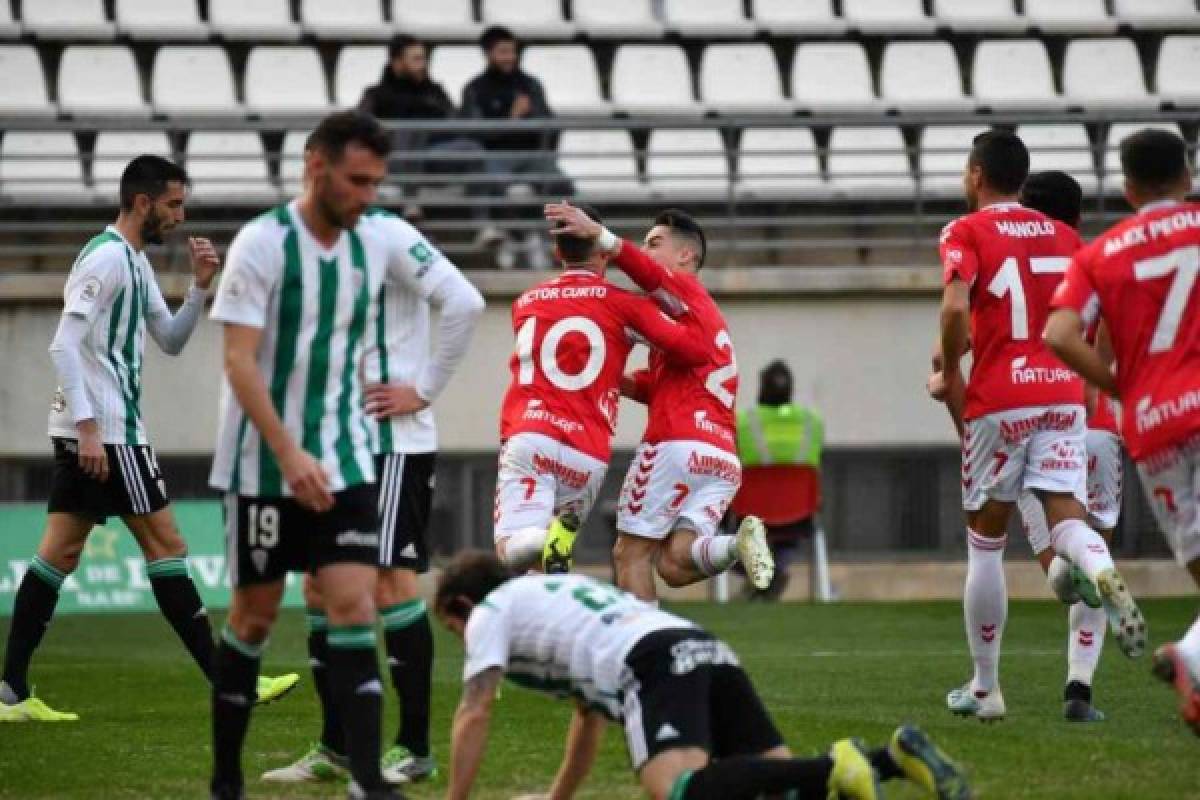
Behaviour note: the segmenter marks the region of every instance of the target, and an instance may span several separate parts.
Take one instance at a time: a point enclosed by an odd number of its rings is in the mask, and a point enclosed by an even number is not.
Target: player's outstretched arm
[[[1115,395],[1116,387],[1114,375],[1095,348],[1086,342],[1082,318],[1072,307],[1054,309],[1048,318],[1043,337],[1045,344],[1069,367],[1100,390]]]
[[[188,241],[193,277],[193,286],[188,290],[183,303],[175,313],[171,313],[155,280],[149,280],[148,314],[146,318],[148,331],[160,348],[169,355],[177,355],[181,353],[203,313],[205,303],[214,278],[220,267],[220,260],[213,245],[208,239],[192,237]]]
[[[461,700],[455,713],[452,730],[450,787],[447,792],[447,800],[467,800],[479,770],[485,750],[491,710],[503,672],[500,667],[491,667],[480,672],[466,681]]]
[[[571,721],[566,741],[563,760],[549,793],[548,800],[571,800],[586,778],[596,759],[607,723],[606,719],[598,712],[590,711],[581,705],[577,705]]]
[[[706,338],[691,314],[683,314],[677,323],[659,309],[651,300],[626,294],[622,299],[626,324],[652,345],[659,348],[673,361],[682,366],[700,366],[707,362],[709,352]]]

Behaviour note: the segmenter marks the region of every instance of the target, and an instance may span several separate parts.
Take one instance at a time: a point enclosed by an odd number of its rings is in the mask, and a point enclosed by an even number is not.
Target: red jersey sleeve
[[[1091,324],[1093,315],[1089,313],[1089,307],[1092,303],[1096,293],[1082,253],[1077,253],[1072,259],[1064,277],[1051,299],[1051,309],[1072,309],[1085,318],[1087,323]]]
[[[940,239],[939,251],[943,267],[943,283],[948,284],[955,279],[960,279],[969,285],[973,284],[979,270],[979,258],[971,228],[962,217],[951,222],[943,229]]]
[[[692,314],[686,314],[676,323],[648,299],[625,293],[620,306],[625,323],[648,342],[662,351],[673,361],[682,366],[699,366],[707,363],[709,355],[705,337],[699,334]]]
[[[662,288],[669,278],[669,272],[668,268],[660,264],[631,242],[623,239],[613,262],[644,292],[650,293]]]

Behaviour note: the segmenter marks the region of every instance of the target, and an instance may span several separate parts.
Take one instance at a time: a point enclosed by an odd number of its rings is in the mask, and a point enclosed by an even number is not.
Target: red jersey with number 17
[[[652,301],[611,284],[598,274],[582,270],[570,270],[523,293],[513,304],[512,319],[517,344],[509,365],[513,378],[502,405],[501,440],[523,432],[541,433],[606,463],[611,456],[611,438],[616,427],[621,381],[629,351],[639,340],[667,351],[673,359],[692,364],[702,363],[708,355],[688,314],[680,324],[665,315]]]
[[[1105,232],[1075,256],[1065,279],[1053,298],[1053,307],[1075,309],[1089,325],[1099,313],[1107,324],[1116,362],[1116,380],[1121,406],[1122,436],[1132,458],[1142,460],[1200,431],[1200,317],[1196,281],[1200,268],[1200,204],[1156,204]]]
[[[942,231],[940,247],[944,281],[963,280],[970,288],[971,336],[973,363],[966,391],[965,419],[972,419],[993,412],[1026,407],[1065,404],[1083,404],[1083,383],[1041,341],[1051,298],[1081,240],[1073,228],[1014,202],[994,204],[950,222]]]

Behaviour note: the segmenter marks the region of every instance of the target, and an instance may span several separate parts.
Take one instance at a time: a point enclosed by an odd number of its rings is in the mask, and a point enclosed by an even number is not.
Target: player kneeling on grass
[[[563,762],[545,798],[571,798],[583,783],[595,759],[606,722],[623,725],[633,769],[650,798],[734,800],[788,793],[791,798],[881,798],[880,780],[903,777],[921,786],[933,798],[960,800],[971,797],[965,776],[921,731],[908,725],[897,729],[888,746],[869,751],[856,739],[839,740],[826,755],[803,759],[793,758],[730,647],[685,619],[663,611],[609,585],[581,575],[530,575],[514,577],[496,556],[479,550],[459,554],[441,574],[434,607],[441,622],[465,641],[464,691],[453,722],[450,799],[468,798],[483,759],[492,705],[502,676],[526,687],[577,700]]]

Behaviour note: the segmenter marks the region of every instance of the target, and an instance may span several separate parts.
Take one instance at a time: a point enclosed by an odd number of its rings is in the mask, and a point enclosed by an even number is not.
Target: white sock
[[[1177,642],[1176,646],[1195,674],[1200,677],[1200,615],[1182,638]]]
[[[1098,574],[1115,566],[1104,539],[1083,521],[1076,519],[1067,519],[1055,526],[1051,532],[1052,543],[1057,553],[1068,559],[1083,572],[1090,580],[1095,581]]]
[[[998,669],[1002,637],[1007,613],[1007,598],[1003,560],[1007,537],[992,538],[982,536],[968,529],[968,565],[964,596],[964,614],[967,636],[975,668],[972,690],[978,692],[990,692],[998,685]]]
[[[731,535],[706,535],[697,537],[691,546],[691,557],[697,569],[706,575],[713,576],[729,569],[738,559],[736,547],[736,537]]]
[[[1051,590],[1060,601],[1069,606],[1075,605],[1080,599],[1071,577],[1072,564],[1061,556],[1056,555],[1052,561],[1047,571],[1047,582]]]
[[[530,568],[541,557],[547,534],[547,530],[535,528],[525,528],[512,533],[505,541],[505,551],[504,560],[507,565],[515,570],[520,571]]]
[[[1101,654],[1107,625],[1107,619],[1104,609],[1093,609],[1080,601],[1069,609],[1068,682],[1077,681],[1090,687]]]

